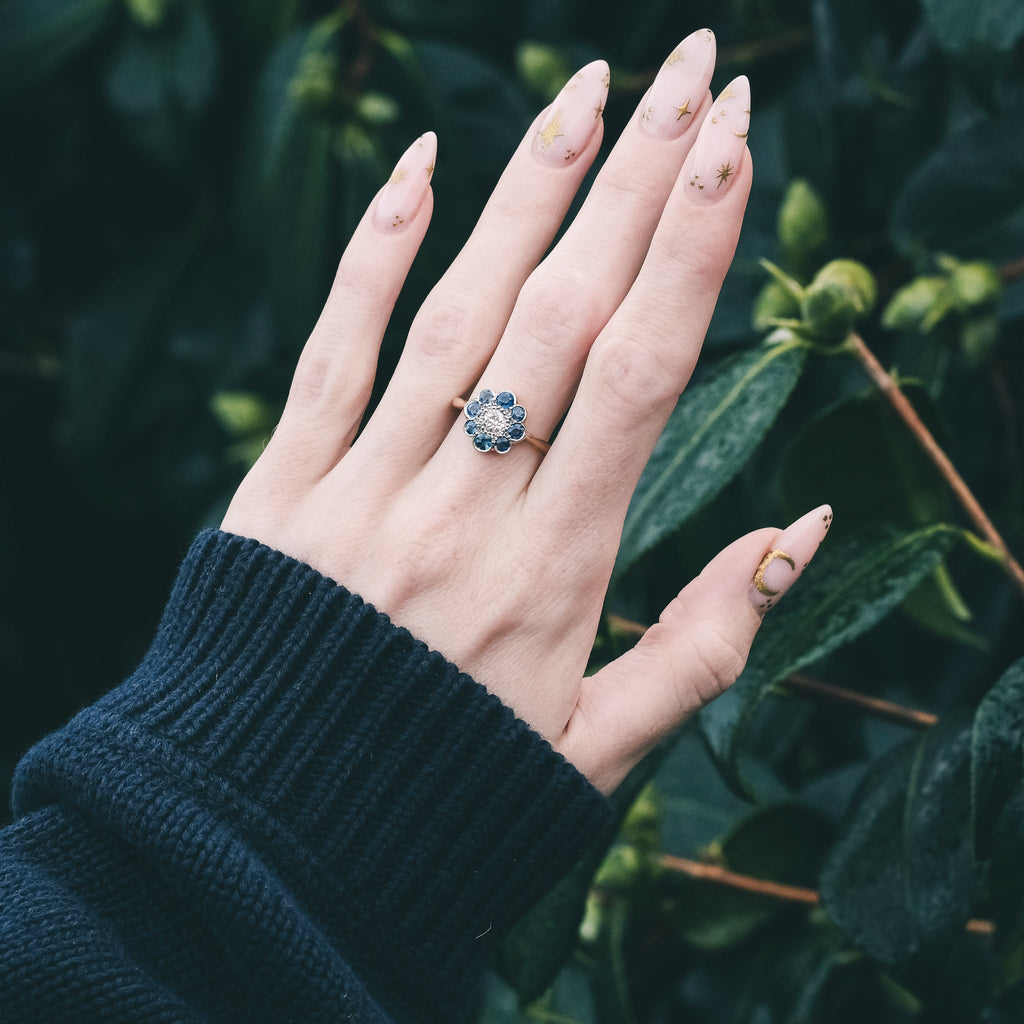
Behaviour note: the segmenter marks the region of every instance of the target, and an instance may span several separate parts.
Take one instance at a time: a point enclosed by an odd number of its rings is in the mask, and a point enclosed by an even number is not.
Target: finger
[[[532,432],[547,437],[567,407],[590,346],[632,286],[684,160],[694,140],[701,112],[709,102],[708,87],[715,64],[714,34],[703,29],[688,36],[670,54],[597,177],[581,209],[551,253],[523,285],[504,336],[480,381],[483,385],[499,391],[508,387],[530,403]]]
[[[752,176],[745,138],[749,121],[749,87],[742,77],[729,85],[707,114],[698,139],[673,190],[636,283],[590,351],[579,389],[553,448],[530,487],[547,515],[575,518],[581,506],[610,508],[622,516],[645,463],[696,362],[722,282],[735,250]]]
[[[383,187],[358,225],[342,257],[329,297],[297,364],[283,416],[265,455],[266,462],[311,482],[321,478],[334,467],[350,445],[364,413],[374,379],[381,340],[401,288],[429,224],[432,207],[430,183],[436,157],[437,138],[432,131],[418,138],[399,160],[388,183]]]
[[[764,613],[795,583],[826,535],[832,519],[831,507],[824,505],[804,515],[785,530],[763,529],[747,535],[726,548],[676,597],[633,649],[584,681],[580,701],[556,747],[604,792],[612,792],[632,767],[684,721],[730,686],[743,668]]]
[[[609,78],[608,63],[599,60],[588,65],[571,78],[550,106],[535,121],[506,168],[465,247],[425,301],[412,326],[397,369],[373,419],[365,427],[366,449],[391,451],[390,460],[420,463],[429,458],[453,422],[449,402],[477,378],[504,330],[520,288],[553,240],[587,171],[600,148]],[[416,435],[422,442],[414,449],[402,443],[402,413],[412,402],[419,412]]]

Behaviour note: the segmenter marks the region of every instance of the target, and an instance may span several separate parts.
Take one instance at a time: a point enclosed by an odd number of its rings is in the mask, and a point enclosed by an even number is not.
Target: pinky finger
[[[832,510],[826,504],[806,514],[785,530],[763,529],[744,536],[719,553],[695,580],[682,590],[633,649],[584,681],[578,705],[556,746],[601,792],[612,793],[633,766],[689,717],[729,687],[740,674],[765,612],[795,583],[825,537],[832,520]]]

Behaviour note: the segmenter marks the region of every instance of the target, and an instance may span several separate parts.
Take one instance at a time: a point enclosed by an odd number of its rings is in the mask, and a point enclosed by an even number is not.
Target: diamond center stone
[[[493,406],[482,408],[476,417],[477,428],[493,436],[505,433],[510,419],[509,414],[505,411]]]

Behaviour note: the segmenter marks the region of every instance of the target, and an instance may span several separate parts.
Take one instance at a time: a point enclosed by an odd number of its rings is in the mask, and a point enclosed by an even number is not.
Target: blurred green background
[[[904,387],[1010,545],[1024,553],[1024,61],[1024,6],[1017,0],[723,0],[719,2],[536,0],[482,4],[463,0],[0,0],[0,547],[0,779],[30,743],[126,675],[144,650],[190,536],[218,519],[279,414],[296,357],[315,319],[347,236],[406,145],[428,128],[439,133],[434,219],[384,343],[380,376],[386,380],[417,305],[461,245],[523,131],[571,73],[598,56],[612,65],[605,148],[612,143],[675,42],[702,25],[718,36],[717,90],[739,72],[751,77],[756,181],[740,246],[689,402],[665,443],[680,452],[721,407],[730,372],[754,365],[764,393],[742,390],[718,430],[706,488],[695,497],[683,473],[666,496],[648,479],[648,517],[633,509],[609,610],[627,621],[650,622],[685,579],[732,537],[828,500],[836,507],[833,554],[777,629],[793,657],[763,647],[731,702],[666,755],[647,800],[657,842],[634,819],[605,867],[620,897],[594,903],[591,866],[579,892],[591,892],[582,938],[507,954],[481,1008],[482,1021],[743,1021],[1024,1020],[1024,891],[1007,865],[1022,852],[1022,739],[983,700],[996,681],[1024,700],[1013,667],[1023,652],[1020,596],[984,548],[964,538],[965,515],[842,344],[849,321],[826,322],[768,277],[758,260],[771,259],[802,289],[829,258],[854,259],[872,272],[878,299],[857,327]],[[828,914],[655,876],[645,868],[657,849],[825,889]],[[782,670],[807,665],[830,682],[929,710],[941,720],[909,754],[904,732],[836,705],[778,695]],[[997,797],[1015,813],[978,812],[980,789],[953,792],[999,764]],[[943,809],[923,824],[924,848],[881,849],[908,824],[919,805]],[[1002,908],[997,939],[962,947],[964,921]],[[925,893],[898,930],[876,925],[905,896],[908,877]],[[594,660],[613,655],[630,633],[609,619]],[[891,817],[877,840],[857,808],[877,799]],[[583,907],[572,899],[552,917],[573,937]],[[887,882],[872,889],[850,867],[860,859]],[[812,621],[838,588],[851,599]],[[935,854],[934,836],[955,837],[956,853]],[[541,995],[564,955],[572,956],[551,993]]]

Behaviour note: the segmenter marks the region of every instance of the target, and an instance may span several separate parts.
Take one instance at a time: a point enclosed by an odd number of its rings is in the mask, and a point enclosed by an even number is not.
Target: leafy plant
[[[574,68],[599,55],[614,67],[607,124],[625,123],[668,47],[703,20],[718,34],[720,82],[743,70],[753,81],[755,188],[741,244],[695,378],[672,417],[628,514],[595,661],[615,656],[719,546],[755,525],[786,522],[823,499],[836,507],[833,534],[795,591],[770,615],[738,684],[633,774],[616,797],[622,827],[609,849],[596,849],[511,935],[486,982],[477,1019],[485,1024],[663,1022],[1019,1021],[1024,1013],[1024,732],[1022,388],[1024,377],[1024,23],[1019,4],[924,0],[858,4],[772,0],[677,8],[655,0],[636,5],[386,0],[6,0],[0,6],[0,95],[9,146],[0,170],[0,419],[7,439],[0,465],[0,767],[10,766],[28,743],[129,670],[146,643],[181,551],[196,527],[213,522],[268,434],[346,237],[408,140],[430,127],[440,134],[434,222],[384,343],[380,379],[388,378],[415,308],[465,236],[529,119]],[[94,599],[67,616],[61,588],[81,585]]]

